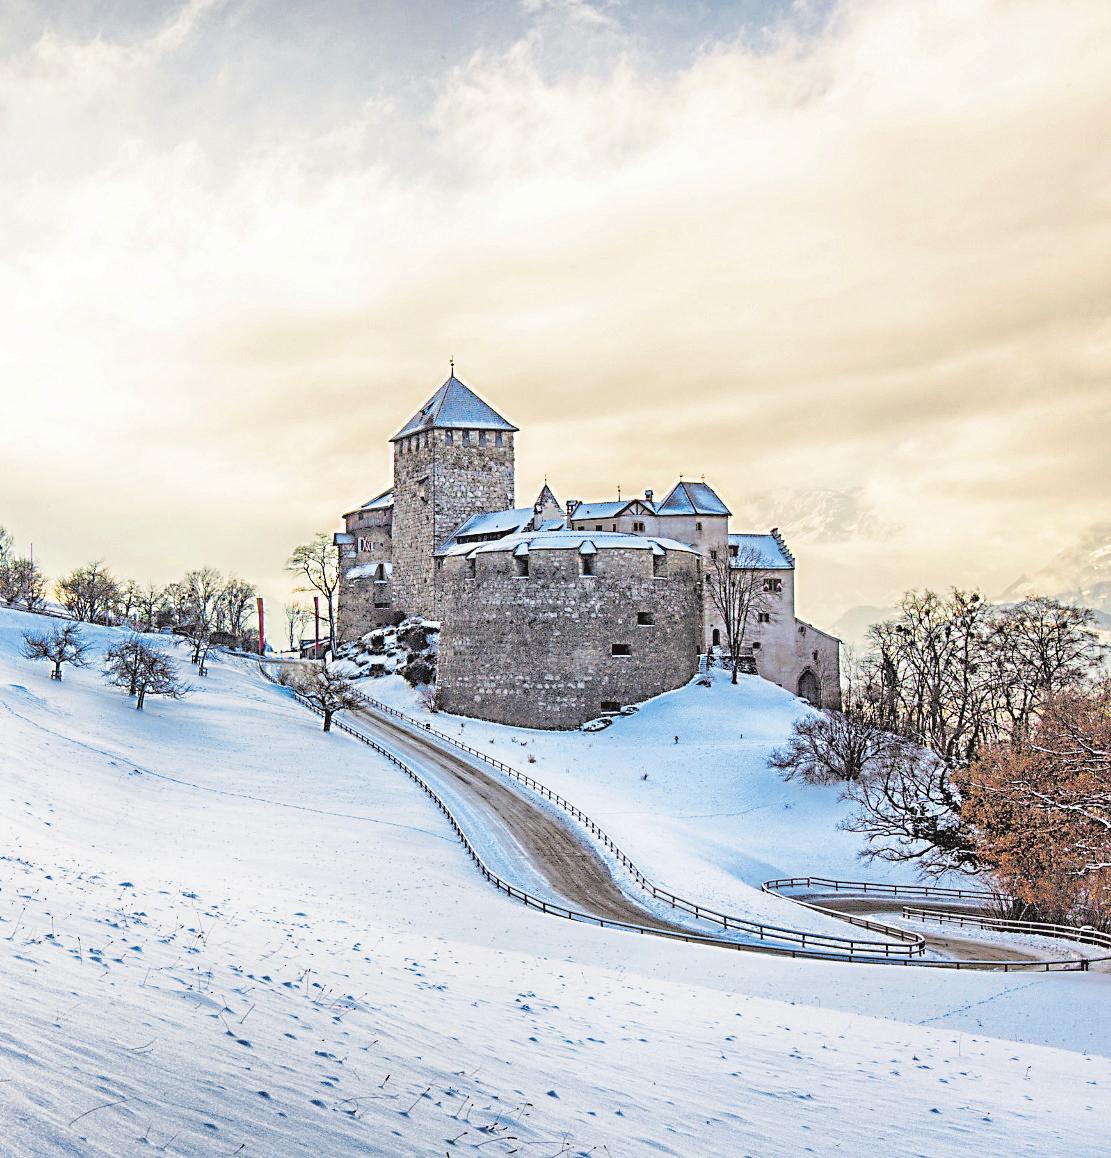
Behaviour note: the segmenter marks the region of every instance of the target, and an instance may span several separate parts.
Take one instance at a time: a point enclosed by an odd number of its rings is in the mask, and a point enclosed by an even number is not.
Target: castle
[[[569,728],[683,685],[698,673],[701,654],[722,651],[726,633],[708,588],[719,559],[753,574],[762,595],[746,629],[739,664],[819,706],[840,706],[839,640],[794,617],[794,558],[776,529],[768,534],[730,534],[730,511],[707,483],[679,481],[660,502],[649,489],[640,498],[560,504],[546,482],[531,507],[515,508],[515,428],[455,376],[451,376],[393,438],[393,487],[343,515],[346,529],[334,537],[340,554],[339,633],[346,640],[414,614],[442,622],[437,690],[439,705],[447,711],[523,727]]]

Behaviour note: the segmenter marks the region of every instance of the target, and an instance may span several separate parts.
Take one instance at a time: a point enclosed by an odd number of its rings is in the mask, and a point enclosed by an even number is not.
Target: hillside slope
[[[775,960],[659,942],[553,920],[511,903],[481,882],[431,804],[391,767],[342,735],[322,735],[317,720],[238,661],[220,661],[189,699],[136,712],[91,669],[56,684],[18,654],[20,631],[44,625],[20,613],[0,611],[0,983],[6,1001],[0,1035],[0,1107],[5,1153],[107,1155],[150,1153],[296,1155],[481,1153],[735,1155],[864,1150],[881,1137],[905,1137],[928,1154],[966,1153],[970,1138],[989,1152],[1096,1154],[1111,1075],[1108,1051],[1105,978],[944,974]],[[116,633],[89,630],[101,649]]]

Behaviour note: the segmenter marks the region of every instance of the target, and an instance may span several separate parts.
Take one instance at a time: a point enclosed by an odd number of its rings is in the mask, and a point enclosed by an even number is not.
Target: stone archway
[[[799,678],[797,691],[798,697],[817,707],[821,702],[821,694],[820,683],[817,676],[811,668],[806,668]]]

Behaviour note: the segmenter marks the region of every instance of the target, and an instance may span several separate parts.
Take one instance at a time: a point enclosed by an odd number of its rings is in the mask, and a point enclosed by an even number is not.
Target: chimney
[[[651,503],[653,501],[654,493],[653,489],[646,489],[644,492],[644,496],[647,502]]]
[[[576,499],[568,499],[566,505],[568,521],[575,517],[574,516],[576,511],[581,504],[581,501]]]

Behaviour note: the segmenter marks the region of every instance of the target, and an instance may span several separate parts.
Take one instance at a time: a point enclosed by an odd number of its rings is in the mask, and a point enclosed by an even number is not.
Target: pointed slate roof
[[[692,514],[727,516],[732,514],[713,489],[704,482],[690,482],[680,481],[658,507],[657,512],[660,516]]]
[[[550,506],[561,511],[563,509],[556,498],[546,481],[534,504],[534,509],[537,507],[544,508]]]
[[[390,441],[394,442],[415,433],[436,428],[473,429],[514,432],[519,429],[502,417],[463,383],[452,374],[428,401]]]

